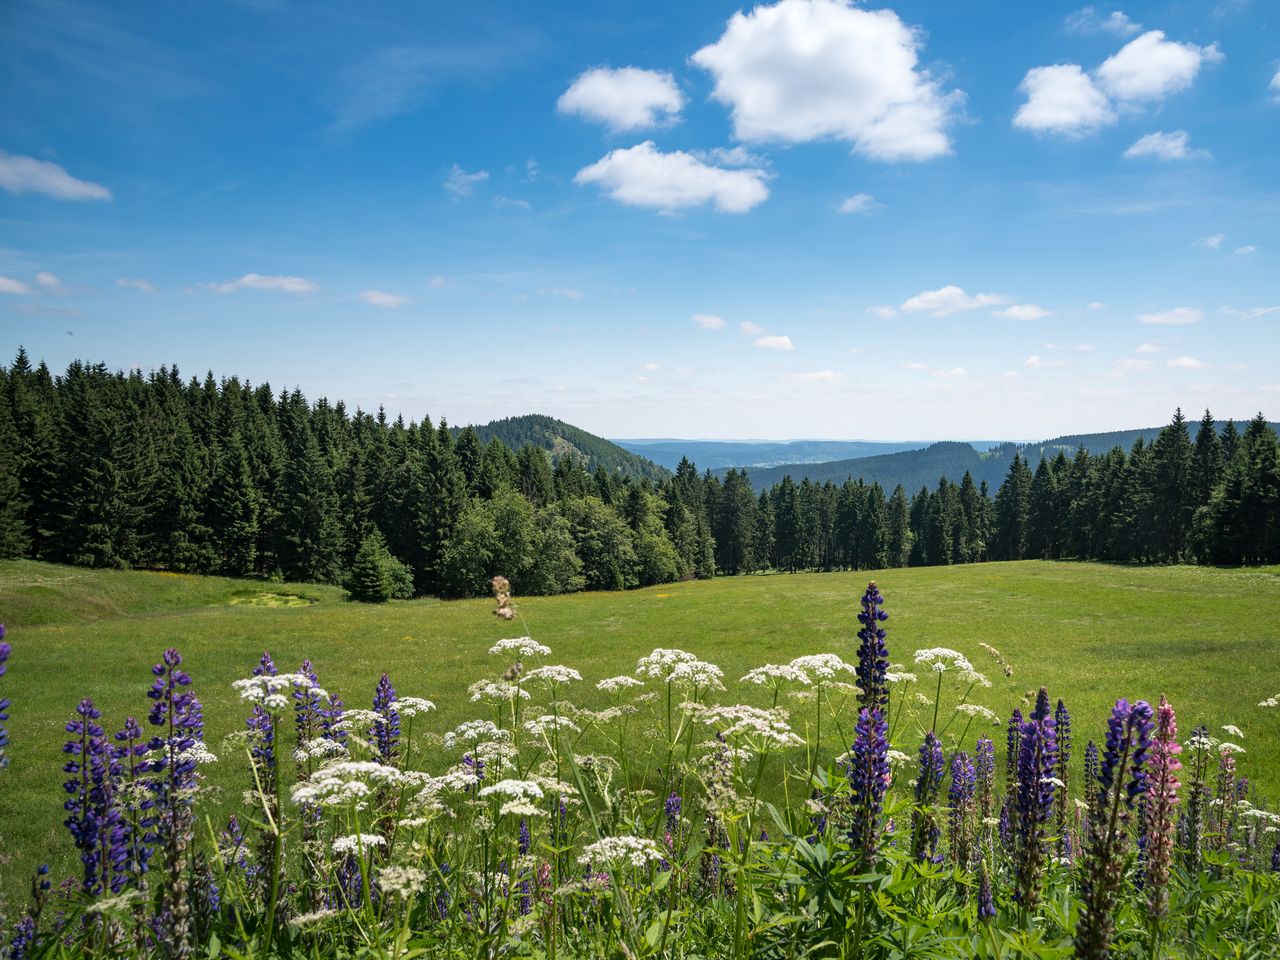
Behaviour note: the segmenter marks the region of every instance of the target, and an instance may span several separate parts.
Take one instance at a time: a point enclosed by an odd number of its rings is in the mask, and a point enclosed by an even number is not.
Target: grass
[[[734,682],[751,667],[829,651],[854,660],[857,598],[870,575],[879,580],[891,615],[888,642],[894,662],[908,662],[917,647],[945,646],[961,650],[996,683],[973,698],[1003,714],[1041,683],[1071,706],[1077,743],[1100,736],[1107,711],[1117,696],[1155,700],[1164,691],[1176,705],[1184,736],[1196,722],[1239,725],[1246,733],[1241,768],[1267,798],[1280,791],[1280,713],[1255,706],[1280,690],[1280,674],[1272,658],[1280,643],[1280,568],[1238,570],[1028,562],[848,573],[754,576],[675,584],[624,593],[590,593],[551,598],[517,598],[526,627],[497,620],[488,601],[411,601],[373,607],[346,602],[336,588],[135,572],[91,571],[16,560],[0,563],[0,621],[7,624],[15,651],[0,694],[12,698],[10,766],[0,777],[0,897],[16,899],[32,866],[47,859],[58,877],[74,868],[61,806],[62,727],[79,698],[92,696],[113,732],[128,713],[145,719],[150,666],[169,645],[180,648],[205,708],[208,742],[219,754],[221,737],[242,727],[246,712],[230,688],[269,649],[283,671],[310,657],[324,686],[355,706],[367,706],[379,674],[387,669],[401,695],[427,696],[440,707],[432,725],[439,731],[481,714],[467,701],[466,686],[505,667],[486,653],[494,640],[527,632],[554,649],[550,661],[577,667],[588,682],[572,692],[582,706],[603,705],[592,684],[603,677],[632,672],[636,659],[658,645],[687,649],[724,668],[728,689],[720,702],[759,702],[761,694]],[[230,810],[244,785],[240,758],[229,756],[210,773]],[[994,644],[1012,661],[1016,675],[1006,681],[977,644]],[[913,752],[920,738],[912,731],[896,746]]]

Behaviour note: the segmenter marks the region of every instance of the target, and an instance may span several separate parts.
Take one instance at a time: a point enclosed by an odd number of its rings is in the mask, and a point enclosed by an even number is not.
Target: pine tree
[[[1192,460],[1191,487],[1193,502],[1196,508],[1207,504],[1211,493],[1220,481],[1226,462],[1222,444],[1211,412],[1206,409],[1196,435]]]
[[[1033,477],[1031,470],[1020,454],[1015,454],[1008,473],[995,498],[993,544],[996,559],[1023,559],[1027,554],[1030,519],[1030,494]]]
[[[347,588],[353,600],[369,603],[381,603],[391,599],[394,587],[390,565],[392,560],[381,533],[375,530],[368,534],[359,547],[353,560],[347,582]]]
[[[1151,483],[1152,521],[1151,540],[1154,556],[1174,563],[1183,557],[1196,501],[1192,475],[1193,453],[1186,420],[1178,407],[1171,423],[1160,432],[1151,448]]]

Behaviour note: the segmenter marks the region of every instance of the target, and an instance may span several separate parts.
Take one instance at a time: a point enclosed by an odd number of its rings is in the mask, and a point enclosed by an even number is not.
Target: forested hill
[[[751,484],[758,490],[767,489],[788,475],[797,483],[806,478],[816,483],[832,482],[838,484],[848,479],[879,483],[887,491],[900,484],[908,491],[935,486],[940,476],[958,482],[968,471],[977,485],[985,481],[994,490],[1005,478],[1015,454],[1020,453],[1033,470],[1042,458],[1055,458],[1060,451],[1069,457],[1082,447],[1092,454],[1105,453],[1117,447],[1128,451],[1139,438],[1150,444],[1163,428],[1151,427],[1130,430],[1068,435],[1029,444],[1003,443],[981,453],[968,443],[949,441],[935,443],[922,449],[821,463],[794,463],[750,471]],[[1225,429],[1226,420],[1214,422],[1219,434]],[[712,472],[723,476],[723,469]]]
[[[634,479],[661,480],[670,476],[669,471],[650,460],[629,451],[607,440],[550,416],[532,414],[493,421],[487,424],[472,427],[484,444],[496,438],[515,451],[528,443],[550,453],[554,462],[570,454],[593,473],[601,466],[612,476],[624,476]]]
[[[625,449],[651,460],[674,471],[682,458],[714,471],[731,467],[757,469],[786,464],[812,464],[874,456],[924,448],[929,445],[927,441],[892,442],[849,440],[730,441],[670,439],[619,439],[612,442]]]

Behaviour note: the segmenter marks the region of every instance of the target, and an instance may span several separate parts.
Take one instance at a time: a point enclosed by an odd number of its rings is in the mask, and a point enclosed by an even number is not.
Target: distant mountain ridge
[[[942,476],[957,483],[967,470],[980,485],[984,480],[994,492],[1004,479],[1015,454],[1021,453],[1033,470],[1044,457],[1056,457],[1060,451],[1070,457],[1082,446],[1092,454],[1104,453],[1119,445],[1128,451],[1139,438],[1151,443],[1163,426],[1088,434],[1074,434],[1026,444],[1003,443],[981,452],[968,443],[947,441],[931,444],[924,448],[815,464],[797,463],[750,470],[749,475],[753,486],[758,490],[770,487],[788,475],[797,483],[806,478],[816,483],[841,483],[847,479],[862,479],[868,483],[878,483],[889,492],[900,483],[909,494],[923,487],[934,487]],[[1227,421],[1214,421],[1220,434]],[[729,468],[719,468],[712,473],[722,476]],[[1193,422],[1188,425],[1194,434],[1197,425]],[[1243,428],[1243,422],[1237,422],[1237,428]]]
[[[762,468],[794,463],[818,463],[919,449],[928,445],[927,441],[892,442],[823,440],[767,441],[722,441],[667,439],[618,439],[611,442],[626,450],[648,458],[673,471],[684,456],[702,468],[716,469],[734,467]]]
[[[553,461],[571,455],[585,464],[589,471],[594,472],[598,466],[603,466],[607,473],[651,480],[661,480],[669,476],[668,470],[649,459],[625,449],[607,440],[553,417],[539,414],[531,414],[492,421],[486,424],[471,426],[485,445],[496,437],[515,451],[529,443],[551,454]],[[461,428],[454,428],[454,434],[461,432]]]

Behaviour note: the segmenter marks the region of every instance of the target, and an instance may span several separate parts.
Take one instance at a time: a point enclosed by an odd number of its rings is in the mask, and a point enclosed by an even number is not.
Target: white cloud
[[[207,283],[201,285],[220,293],[229,293],[239,289],[254,289],[278,291],[292,293],[308,293],[318,289],[318,285],[312,281],[301,277],[262,275],[255,273],[248,273],[233,281],[218,283]]]
[[[660,365],[654,362],[649,362],[643,365],[643,369],[649,372],[653,372],[657,371],[661,369]]]
[[[553,295],[573,300],[580,300],[585,298],[586,294],[582,291],[576,289],[566,288],[550,288],[547,292]]]
[[[781,335],[771,335],[760,337],[754,341],[754,346],[761,348],[768,349],[786,351],[794,350],[793,344],[789,336]]]
[[[120,278],[115,281],[117,286],[123,288],[135,288],[147,293],[153,293],[157,292],[157,288],[148,280],[144,278]]]
[[[707,330],[723,330],[726,326],[726,321],[721,317],[717,315],[703,314],[694,314],[691,319],[700,327]]]
[[[437,275],[432,277],[427,281],[426,286],[431,289],[440,289],[448,284],[447,278],[441,275]]]
[[[1225,234],[1219,233],[1203,237],[1193,243],[1192,246],[1207,249],[1219,250],[1225,238]]]
[[[459,198],[471,196],[475,192],[476,186],[489,178],[488,171],[480,170],[470,174],[457,164],[451,167],[449,175],[443,184],[444,188]]]
[[[981,293],[971,296],[960,287],[955,285],[949,285],[935,290],[922,292],[906,300],[900,308],[903,313],[926,312],[935,317],[946,317],[955,313],[1008,303],[1009,298],[1001,294]]]
[[[1256,253],[1259,248],[1255,245],[1245,245],[1235,249],[1233,252],[1235,256],[1247,256]]]
[[[1151,157],[1166,161],[1196,157],[1209,156],[1208,151],[1189,149],[1189,134],[1185,131],[1175,131],[1170,133],[1156,132],[1142,136],[1124,152],[1123,157],[1129,159]]]
[[[1234,318],[1238,321],[1245,321],[1280,312],[1280,306],[1258,307],[1245,310],[1228,306],[1223,306],[1220,312]]]
[[[1120,36],[1129,36],[1142,30],[1141,24],[1134,23],[1123,11],[1116,10],[1104,15],[1090,5],[1067,16],[1065,26],[1068,31],[1079,33],[1110,33]]]
[[[866,308],[865,312],[878,318],[887,320],[897,316],[898,312],[897,308],[887,305],[874,305]]]
[[[365,303],[383,308],[397,308],[409,302],[409,298],[401,295],[379,290],[366,290],[359,295]]]
[[[1053,311],[1048,310],[1035,304],[1015,304],[1003,310],[993,312],[993,316],[1022,321],[1032,321],[1042,319],[1053,315]]]
[[[508,197],[500,195],[494,198],[494,206],[501,209],[512,208],[527,210],[531,209],[532,205],[528,200]]]
[[[1270,82],[1269,89],[1272,94],[1274,102],[1280,103],[1280,69],[1279,67]]]
[[[600,67],[588,70],[579,76],[557,102],[557,111],[568,114],[574,114],[605,124],[615,131],[637,130],[671,123],[676,120],[684,104],[684,99],[670,73],[628,67],[613,69]]]
[[[1024,366],[1030,368],[1059,368],[1065,366],[1066,362],[1062,360],[1046,360],[1037,355],[1030,355],[1023,363]]]
[[[842,379],[841,375],[829,369],[802,373],[797,375],[798,379],[808,382],[834,382]]]
[[[1016,113],[1013,122],[1017,127],[1037,133],[1051,133],[1077,138],[1116,121],[1116,115],[1108,99],[1078,64],[1060,64],[1033,68],[1027,72],[1019,88],[1028,98]]]
[[[1118,100],[1128,102],[1156,101],[1190,87],[1203,63],[1219,63],[1224,58],[1216,44],[1205,47],[1168,41],[1161,30],[1151,30],[1131,41],[1098,68],[1097,77],[1100,85]]]
[[[1203,313],[1200,309],[1188,307],[1179,307],[1164,311],[1144,313],[1137,316],[1138,320],[1144,324],[1159,325],[1187,325],[1196,323],[1203,318]]]
[[[1019,89],[1028,97],[1014,117],[1014,125],[1038,133],[1050,133],[1079,138],[1117,121],[1117,108],[1131,110],[1142,104],[1151,104],[1190,87],[1203,64],[1220,62],[1224,57],[1216,44],[1204,47],[1166,40],[1163,31],[1151,30],[1132,40],[1090,74],[1077,64],[1060,64],[1031,68],[1024,77]]]
[[[30,294],[33,292],[27,284],[18,280],[2,276],[0,276],[0,293],[15,294],[21,295]]]
[[[853,214],[870,212],[882,206],[871,194],[859,193],[843,199],[837,208],[837,212],[844,214]]]
[[[1133,358],[1127,358],[1116,361],[1114,365],[1115,370],[1124,371],[1135,371],[1148,369],[1154,365],[1154,361],[1145,359]]]
[[[0,186],[15,195],[31,192],[40,193],[64,200],[85,200],[112,199],[108,188],[100,184],[75,178],[59,165],[25,156],[13,155],[0,149]]]
[[[927,372],[930,368],[927,364],[920,362],[908,362],[903,364],[903,368],[908,370],[920,372]]]
[[[61,281],[57,276],[47,271],[42,271],[36,274],[35,279],[36,283],[48,289],[55,289],[61,286]]]
[[[948,370],[940,369],[932,371],[935,377],[952,377],[963,376],[967,374],[967,370],[959,365]]]
[[[615,200],[630,205],[655,207],[665,211],[710,203],[720,212],[745,213],[766,199],[770,193],[764,182],[766,173],[758,169],[732,169],[706,164],[691,154],[681,151],[665,153],[657,149],[652,141],[645,141],[633,147],[614,150],[595,163],[578,171],[574,179],[578,184],[598,184]]]
[[[1161,348],[1158,346],[1150,342],[1145,342],[1139,345],[1134,351],[1138,353],[1152,353],[1159,352]]]
[[[740,323],[740,330],[744,335],[753,336],[761,335],[766,333],[765,328],[751,321],[744,321]]]
[[[713,97],[731,109],[735,136],[742,141],[795,143],[831,139],[849,142],[854,151],[878,160],[924,160],[951,152],[947,129],[964,96],[943,91],[940,83],[917,65],[922,36],[889,10],[871,11],[852,6],[849,0],[785,0],[732,15],[720,39],[693,54],[693,62],[711,72],[715,80]]]
[[[1187,356],[1181,356],[1168,360],[1166,366],[1177,369],[1191,369],[1196,370],[1205,368],[1207,364],[1195,358]]]
[[[1098,301],[1093,301],[1088,304],[1088,309],[1091,311],[1097,311],[1105,309],[1105,303]]]

